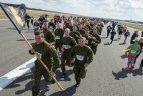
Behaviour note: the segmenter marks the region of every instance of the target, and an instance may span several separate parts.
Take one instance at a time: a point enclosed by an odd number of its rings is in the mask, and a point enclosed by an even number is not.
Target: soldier
[[[59,24],[57,24],[57,29],[55,31],[55,47],[57,51],[58,47],[60,52],[61,50],[61,45],[60,47],[61,43],[60,45],[61,41],[62,37],[63,37],[64,31],[61,27],[61,25]]]
[[[45,41],[43,32],[35,32],[35,40],[36,42],[32,44],[33,48],[34,49],[29,50],[29,53],[33,55],[36,53],[34,52],[37,52],[41,54],[41,59],[49,69],[50,71],[49,75],[48,73],[44,67],[43,67],[38,59],[35,61],[35,65],[34,78],[34,84],[32,88],[32,96],[41,96],[39,95],[40,87],[40,81],[42,76],[44,76],[44,78],[47,82],[51,81],[50,75],[51,77],[55,76],[55,72],[58,67],[59,63],[58,57],[55,50],[49,43]]]
[[[87,69],[87,67],[93,60],[93,53],[90,47],[86,45],[85,44],[86,38],[84,37],[80,37],[79,42],[79,44],[74,47],[71,52],[71,63],[75,63],[74,64],[73,72],[74,70],[76,84],[75,87],[78,87],[80,85],[81,79],[82,77],[82,79],[85,78]]]
[[[61,66],[62,74],[61,78],[65,78],[66,75],[65,70],[66,72],[65,65],[70,65],[69,54],[71,50],[73,47],[74,46],[76,45],[76,42],[74,38],[69,35],[70,33],[70,29],[68,28],[66,28],[64,32],[64,35],[62,39],[61,40],[61,44],[62,48],[61,49],[62,53],[61,60]]]
[[[53,44],[55,41],[55,37],[54,32],[50,29],[48,27],[48,23],[46,22],[44,22],[42,28],[43,28],[43,32],[45,37],[45,39],[48,43]]]
[[[79,31],[82,36],[85,35],[85,30],[83,29],[81,23],[79,26]]]
[[[86,30],[85,34],[86,35],[82,36],[86,38],[86,40],[85,44],[89,46],[91,48],[92,48],[92,44],[96,43],[95,42],[95,40],[91,34],[90,36],[90,31],[88,30]]]
[[[101,43],[101,39],[97,32],[96,28],[93,28],[93,31],[91,35],[94,37],[95,41],[95,43],[93,43],[91,49],[93,50],[94,56],[96,54],[98,45],[99,44]]]
[[[56,24],[55,24],[53,19],[52,18],[48,25],[48,29],[49,28],[53,30],[56,28]]]
[[[101,35],[102,29],[103,28],[102,24],[99,23],[97,26],[97,31],[99,35]]]
[[[81,35],[77,30],[77,27],[75,26],[73,26],[73,31],[70,32],[70,36],[72,36],[76,41],[78,44],[78,40]]]
[[[71,29],[70,30],[70,31],[74,31],[72,30],[73,28],[73,26],[71,21],[69,20],[68,19],[68,23],[65,24],[64,29],[67,28]]]

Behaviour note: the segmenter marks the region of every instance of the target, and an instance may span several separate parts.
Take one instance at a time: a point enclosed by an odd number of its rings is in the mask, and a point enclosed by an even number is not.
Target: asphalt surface
[[[57,79],[62,86],[64,87],[65,91],[61,91],[57,86],[56,84],[46,83],[42,78],[41,83],[41,96],[142,96],[143,88],[143,80],[143,76],[142,69],[138,68],[143,55],[141,54],[139,58],[137,60],[135,67],[135,69],[131,71],[126,71],[121,68],[125,68],[127,63],[127,59],[124,55],[123,49],[129,46],[129,37],[126,45],[119,45],[119,43],[123,42],[124,37],[122,36],[121,40],[117,40],[117,34],[115,37],[115,41],[110,45],[108,45],[108,42],[110,42],[110,38],[105,38],[106,36],[106,27],[103,28],[102,35],[101,34],[102,41],[98,48],[97,54],[94,56],[94,60],[88,67],[86,78],[82,80],[81,85],[77,88],[74,87],[75,82],[74,79],[74,75],[72,69],[72,67],[67,67],[67,76],[64,80],[60,80],[59,75],[60,77],[60,68],[57,72]],[[0,67],[0,74],[4,70],[6,74],[6,70],[10,70],[15,67],[22,63],[24,61],[28,60],[30,57],[28,53],[27,52],[28,47],[21,41],[15,41],[20,39],[19,35],[13,30],[7,29],[7,26],[6,28],[2,28],[2,32],[0,27],[0,31],[0,40],[0,44],[7,47],[1,47],[3,48],[2,52],[2,54],[6,57],[2,59],[2,55],[0,58],[0,63],[2,67],[2,63],[3,64],[1,60],[3,60],[3,62],[7,64],[8,63],[8,65],[3,65],[6,66],[1,69]],[[34,68],[28,72],[20,77],[0,92],[0,96],[31,96],[31,90],[33,83],[33,76],[32,71],[33,73]],[[12,61],[12,59],[14,63],[20,63],[18,64],[13,66],[9,68],[9,64],[12,62],[5,62],[9,60],[10,56],[10,51],[12,55],[10,60]],[[13,45],[12,49],[7,50],[5,54],[3,51],[6,50],[8,46],[9,47],[11,48]],[[7,42],[9,41],[11,45],[7,46],[4,42],[8,41]],[[130,32],[134,32],[134,29],[129,28]],[[28,36],[30,36],[31,32],[29,33],[24,33]],[[15,55],[19,57],[16,61],[15,59]],[[11,33],[8,31],[12,31],[15,33]],[[16,55],[18,54],[22,54],[22,58],[21,55]],[[1,27],[3,23],[0,23]]]
[[[17,29],[16,31],[13,25],[12,25],[10,21],[6,20],[1,20],[0,23],[0,67],[1,65],[0,70],[0,76],[1,76],[7,73],[15,68],[19,66],[33,57],[28,54],[29,47],[26,45],[25,41],[23,41],[22,37],[18,34]],[[24,30],[22,33],[26,36],[29,41],[29,42],[33,42],[33,38],[34,38],[32,30],[28,31],[29,30]]]

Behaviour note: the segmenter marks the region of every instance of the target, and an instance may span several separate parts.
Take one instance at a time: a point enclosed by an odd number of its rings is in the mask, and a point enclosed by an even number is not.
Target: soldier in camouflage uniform
[[[44,22],[42,27],[43,29],[44,36],[46,41],[51,44],[53,44],[55,41],[55,36],[54,32],[50,29],[48,27],[48,23],[46,22]]]
[[[104,26],[102,23],[99,23],[97,26],[97,31],[99,35],[101,35],[102,29]]]
[[[85,30],[83,29],[81,23],[79,26],[79,31],[82,36],[85,35]]]
[[[72,30],[73,32],[72,28],[73,30],[73,26],[71,21],[69,19],[68,23],[65,24],[64,29],[69,28],[71,32]]]
[[[95,41],[96,42],[92,44],[91,49],[93,50],[94,56],[96,54],[98,45],[99,44],[101,43],[101,39],[97,32],[96,28],[93,28],[92,34],[91,34]]]
[[[85,44],[89,46],[91,49],[93,42],[94,44],[95,40],[92,36],[91,34],[90,36],[90,32],[91,31],[87,30],[86,29],[85,34],[86,35],[82,36],[86,38],[86,40]]]
[[[32,96],[40,96],[39,92],[40,90],[40,81],[42,76],[44,76],[44,78],[47,82],[51,81],[50,75],[51,77],[55,76],[55,73],[54,73],[58,67],[59,66],[59,62],[58,57],[56,53],[56,51],[49,43],[44,40],[44,36],[43,32],[36,32],[35,34],[35,38],[36,42],[34,43],[32,43],[33,49],[29,50],[29,53],[33,55],[36,53],[34,52],[37,52],[41,54],[41,59],[49,69],[50,71],[49,75],[48,73],[44,67],[43,67],[38,59],[35,61],[35,65],[34,78],[34,84],[32,88]]]
[[[63,37],[64,31],[61,27],[61,25],[59,24],[57,24],[57,29],[55,31],[55,47],[57,51],[58,47],[60,52],[61,50],[61,43],[60,45],[61,41],[62,37]]]
[[[80,37],[79,42],[79,44],[74,47],[71,52],[71,63],[74,63],[74,67],[73,69],[75,76],[76,85],[74,86],[78,87],[80,85],[81,79],[85,78],[87,69],[87,67],[93,60],[93,52],[89,46],[85,45],[86,38],[84,37]]]
[[[75,26],[73,26],[73,31],[70,32],[70,36],[72,36],[76,41],[78,44],[78,40],[81,35],[77,30],[77,27]]]
[[[76,44],[76,42],[74,38],[69,35],[70,33],[70,29],[68,28],[66,28],[64,32],[64,35],[62,39],[61,40],[61,44],[62,48],[61,49],[62,53],[61,60],[61,66],[62,74],[61,78],[65,78],[66,75],[65,70],[66,72],[65,65],[70,65],[69,54],[71,50]]]

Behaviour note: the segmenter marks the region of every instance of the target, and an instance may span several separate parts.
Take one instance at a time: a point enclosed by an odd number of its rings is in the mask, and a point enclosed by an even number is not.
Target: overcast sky
[[[117,19],[121,19],[134,20],[143,21],[143,0],[0,0],[0,2],[7,3],[13,3],[18,4],[23,3],[28,7],[41,9],[54,11],[58,11],[63,12],[76,14],[88,16],[99,17],[110,18]]]

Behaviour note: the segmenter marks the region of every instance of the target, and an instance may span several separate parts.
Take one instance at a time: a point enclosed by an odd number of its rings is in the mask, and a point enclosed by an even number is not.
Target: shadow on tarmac
[[[62,74],[58,69],[56,73],[57,75],[57,80],[60,81],[70,81],[72,80],[68,77],[72,74],[73,74],[73,70],[71,69],[72,70],[67,70],[66,73],[66,77],[62,79],[61,76]]]
[[[129,58],[128,57],[128,55],[126,54],[121,55],[123,56],[119,56],[123,59]]]
[[[14,93],[18,95],[19,94],[25,93],[24,92],[32,89],[32,86],[30,85],[33,85],[33,74],[32,70],[33,72],[33,68],[31,69],[32,71],[30,72],[25,74],[16,80],[5,88],[7,89],[12,88],[19,87],[22,85],[18,83],[23,82],[26,80],[31,79],[30,82],[29,82],[25,85],[25,89],[19,90]]]
[[[127,73],[128,74],[131,74],[132,72],[132,76],[143,75],[141,66],[139,69],[129,70],[122,69],[122,70],[116,73],[113,71],[112,72],[113,77],[114,76],[116,80],[120,80],[119,79],[128,77]]]
[[[21,90],[16,91],[15,94],[18,95],[19,95],[25,92],[30,90],[31,92],[34,81],[33,76],[34,67],[33,69],[32,67],[31,72],[25,74],[12,83],[8,86],[7,85],[6,89],[12,88],[19,87],[22,85],[18,83],[23,82],[26,80],[30,79],[30,81],[26,84],[24,89],[18,88]],[[49,91],[49,89],[48,85],[52,84],[49,82],[47,83],[43,78],[40,83],[40,92],[41,96],[45,96],[47,95],[43,95],[48,91]]]
[[[103,44],[105,45],[110,45],[110,43],[108,42],[106,43]]]
[[[22,94],[27,91],[32,91],[32,87],[34,82],[33,76],[34,68],[32,68],[30,72],[25,74],[16,80],[5,88],[6,89],[12,88],[16,88],[17,86],[17,89],[21,86],[20,82],[23,82],[29,79],[31,80],[26,84],[24,89],[19,88],[21,90],[16,91],[15,94],[18,95]],[[43,79],[41,79],[40,86],[40,96],[46,96],[45,94],[48,90],[49,92],[49,88],[48,85],[52,84],[51,82],[47,82]],[[65,90],[67,91],[55,93],[51,96],[72,96],[71,93],[72,93],[76,92],[75,91],[73,86],[67,89]],[[73,73],[73,70],[67,70],[66,73],[67,74],[65,79],[64,80],[60,80],[61,73],[58,69],[56,73],[57,76],[58,77],[56,77],[58,81],[69,81],[72,80],[68,77]],[[58,94],[66,94],[64,95],[56,95]],[[70,94],[71,95],[66,95],[68,94],[70,93]],[[74,91],[71,91],[72,90]],[[72,92],[69,92],[70,91]]]
[[[120,39],[115,39],[112,41],[118,41]]]
[[[107,37],[101,37],[101,39],[107,39]]]
[[[74,96],[72,95],[76,93],[76,89],[75,85],[72,86],[63,91],[61,91],[54,93],[48,96]]]

